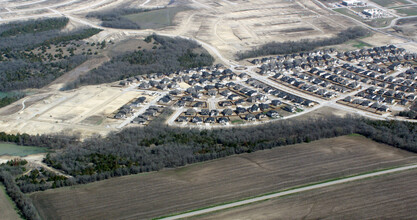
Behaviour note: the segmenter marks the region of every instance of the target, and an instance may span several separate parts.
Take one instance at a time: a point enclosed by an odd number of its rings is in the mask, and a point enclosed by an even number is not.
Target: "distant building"
[[[371,9],[366,9],[362,11],[363,14],[371,18],[375,18],[387,16],[387,13],[384,11],[380,9],[373,8]]]
[[[346,0],[342,1],[342,4],[346,6],[361,6],[365,5],[362,1],[354,0]]]

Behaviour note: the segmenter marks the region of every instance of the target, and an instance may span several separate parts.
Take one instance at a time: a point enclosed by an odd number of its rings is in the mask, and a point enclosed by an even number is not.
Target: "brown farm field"
[[[211,205],[235,200],[296,186],[325,180],[389,167],[417,162],[417,155],[385,145],[374,142],[361,136],[345,136],[261,151],[250,154],[243,154],[230,157],[184,167],[145,174],[120,177],[90,184],[37,192],[30,195],[44,219],[145,219],[199,208]]]
[[[414,219],[417,214],[417,196],[416,198],[417,190],[415,186],[417,183],[417,169],[403,172],[350,183],[342,184],[302,193],[292,195],[236,208],[203,216],[195,217],[199,219]]]

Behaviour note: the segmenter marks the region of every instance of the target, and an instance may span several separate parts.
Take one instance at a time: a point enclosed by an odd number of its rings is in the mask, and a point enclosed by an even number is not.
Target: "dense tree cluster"
[[[169,111],[163,113],[161,119],[145,127],[128,128],[116,133],[111,133],[105,138],[98,136],[87,139],[81,142],[77,136],[69,137],[62,135],[50,135],[32,136],[25,134],[10,135],[0,132],[0,141],[12,142],[25,145],[34,145],[58,149],[55,153],[48,154],[44,160],[48,165],[74,176],[74,178],[67,178],[49,172],[45,170],[34,170],[25,176],[19,177],[23,172],[22,163],[15,161],[0,166],[0,180],[6,185],[7,191],[28,219],[37,219],[38,215],[31,202],[22,192],[31,192],[51,188],[81,184],[107,179],[112,177],[160,170],[164,168],[176,167],[197,162],[210,160],[235,154],[246,153],[287,145],[350,134],[357,133],[382,143],[413,152],[417,152],[417,124],[398,121],[375,121],[350,116],[342,117],[331,116],[327,117],[283,120],[258,126],[242,128],[228,128],[205,130],[171,127],[164,124],[164,119],[171,115]]]
[[[23,193],[28,193],[36,191],[45,190],[50,188],[54,188],[63,186],[62,182],[63,182],[68,179],[64,176],[55,174],[55,173],[48,171],[43,168],[39,168],[41,169],[34,169],[30,171],[27,175],[23,175],[19,177],[15,180],[20,189]]]
[[[63,148],[57,152],[47,156],[45,162],[54,168],[59,169],[75,177],[70,179],[60,181],[58,186],[78,184],[105,179],[116,176],[159,170],[168,167],[175,167],[197,162],[204,161],[241,153],[248,153],[264,149],[327,138],[354,133],[358,133],[379,142],[385,143],[406,150],[417,152],[417,128],[415,124],[395,121],[390,122],[378,121],[371,121],[350,117],[341,118],[337,117],[328,117],[326,118],[287,120],[254,127],[205,130],[169,127],[161,123],[153,123],[147,127],[137,128],[129,128],[117,133],[112,133],[107,138],[95,137],[79,142],[74,138],[69,142],[60,137],[58,141],[54,141],[49,144],[47,140],[53,140],[53,137],[13,137],[15,142],[34,143],[37,138],[42,138],[43,146]]]
[[[82,183],[99,180],[111,177],[158,170],[168,167],[177,167],[192,163],[209,160],[236,154],[250,152],[285,145],[306,142],[348,134],[355,132],[358,121],[351,118],[340,118],[330,117],[326,118],[303,120],[287,120],[255,127],[205,130],[169,127],[163,124],[153,124],[144,128],[128,128],[118,133],[114,133],[105,138],[98,137],[89,139],[79,144],[67,147],[56,153],[50,155],[45,159],[46,163],[71,175],[76,176],[76,183]]]
[[[125,15],[134,14],[142,12],[148,11],[151,9],[146,9],[124,8],[116,8],[118,9],[114,9],[106,11],[92,12],[88,14],[87,15],[88,19],[90,17],[96,18],[102,21],[101,25],[105,27],[115,28],[128,29],[140,29],[141,27],[136,23],[124,17]]]
[[[288,54],[309,51],[311,51],[319,47],[341,44],[350,40],[366,36],[370,33],[366,29],[359,27],[352,28],[348,28],[347,30],[342,31],[336,36],[332,38],[315,40],[288,41],[286,42],[274,42],[268,43],[254,49],[248,51],[242,52],[237,54],[238,59],[242,60],[243,59],[254,57],[283,54]]]
[[[37,135],[19,134],[21,133],[13,134],[7,134],[4,132],[0,132],[0,142],[8,142],[26,146],[34,146],[52,148],[57,149],[61,148],[65,148],[76,144],[79,142],[80,136],[78,135],[74,135],[70,136],[65,134],[49,134]]]
[[[53,30],[60,29],[64,28],[68,23],[69,19],[65,17],[61,18],[56,18],[37,20],[31,20],[23,23],[19,22],[13,22],[0,26],[0,37],[8,37],[15,36],[23,34],[27,34],[48,31]]]
[[[19,93],[13,93],[9,95],[7,95],[4,97],[0,98],[0,108],[8,105],[24,97],[26,95],[23,93],[17,92]]]
[[[398,148],[417,153],[417,124],[413,123],[397,121],[376,121],[368,120],[360,127],[358,129],[357,133],[361,134],[378,142],[384,143]]]
[[[1,62],[0,69],[0,91],[4,91],[19,90],[29,88],[40,88],[46,85],[66,72],[74,68],[82,63],[87,60],[87,57],[83,55],[78,55],[56,62],[33,62],[25,60],[14,60],[5,62]]]
[[[14,180],[15,176],[22,174],[23,172],[21,165],[21,163],[9,163],[0,166],[0,180],[6,188],[6,192],[15,203],[17,207],[20,211],[23,218],[30,220],[36,220],[41,219],[39,215],[30,198],[25,195],[20,189]]]
[[[100,29],[80,29],[72,31],[65,31],[61,30],[68,24],[68,18],[49,18],[51,19],[34,20],[9,24],[0,25],[0,91],[4,91],[19,90],[29,88],[39,88],[46,85],[64,73],[84,62],[88,58],[84,55],[74,55],[73,50],[68,57],[63,57],[61,53],[54,56],[45,52],[53,45],[57,45],[61,44],[65,47],[70,42],[80,40],[91,37],[101,31]],[[40,53],[33,52],[37,48],[42,51]]]
[[[178,38],[173,38],[156,35],[151,35],[147,40],[152,39],[154,40],[155,48],[150,50],[140,50],[121,55],[114,58],[110,61],[82,76],[75,81],[66,85],[65,89],[72,89],[82,85],[108,83],[134,76],[144,74],[160,72],[169,72],[205,66],[210,66],[214,63],[214,58],[206,52],[195,52],[196,49],[200,49],[201,47],[198,43],[177,37]]]
[[[406,117],[412,119],[417,119],[417,102],[414,102],[410,108],[410,110],[402,111],[399,113],[399,117],[400,116]]]

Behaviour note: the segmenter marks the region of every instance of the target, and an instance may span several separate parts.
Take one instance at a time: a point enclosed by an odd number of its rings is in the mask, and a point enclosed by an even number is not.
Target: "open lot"
[[[197,38],[214,46],[225,56],[229,58],[233,58],[235,53],[242,50],[246,50],[270,41],[281,41],[330,37],[342,30],[354,25],[352,21],[339,15],[330,12],[320,7],[313,2],[304,0],[300,1],[272,0],[256,1],[252,0],[246,1],[239,0],[235,1],[225,1],[199,0],[197,4],[191,4],[198,10],[191,10],[179,13],[176,19],[178,24],[174,32],[178,34]]]
[[[173,20],[176,14],[181,11],[186,10],[186,8],[176,7],[171,7],[169,8],[160,9],[152,11],[144,12],[143,12],[135,14],[131,14],[126,16],[125,17],[132,21],[136,23],[143,29],[155,29],[167,26],[169,26],[174,25]]]
[[[127,88],[112,87],[111,85],[102,85],[100,86],[88,86],[81,89],[63,92],[55,92],[50,95],[40,94],[43,98],[37,97],[36,95],[25,99],[24,106],[21,100],[15,104],[2,109],[0,113],[2,116],[0,120],[0,130],[9,133],[26,133],[36,135],[36,134],[64,132],[81,132],[83,136],[88,136],[94,133],[105,135],[110,131],[115,130],[122,121],[118,121],[110,118],[120,107],[141,96],[146,96],[150,101],[154,97],[147,96],[137,91],[131,91]]]
[[[21,219],[17,212],[16,211],[12,200],[8,196],[5,191],[5,188],[3,184],[0,184],[0,209],[1,211],[0,220],[19,220]]]
[[[368,171],[416,162],[417,158],[414,154],[399,150],[386,145],[376,143],[360,136],[346,136],[322,140],[306,144],[300,144],[261,151],[251,154],[244,154],[170,170],[146,174],[121,177],[81,186],[63,188],[34,193],[30,195],[42,216],[47,219],[59,216],[63,219],[100,219],[104,218],[119,219],[143,219],[204,207],[210,205],[244,198],[295,186]]]
[[[415,208],[417,204],[417,190],[414,186],[417,182],[417,170],[411,170],[402,172],[360,181],[337,185],[320,189],[292,195],[267,201],[236,208],[204,216],[195,217],[199,219],[302,219],[412,219],[417,215],[417,211]]]

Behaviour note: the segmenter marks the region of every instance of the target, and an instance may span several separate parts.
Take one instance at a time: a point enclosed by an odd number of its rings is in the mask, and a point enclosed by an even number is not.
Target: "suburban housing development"
[[[0,0],[0,219],[239,219],[414,219],[417,213],[417,115],[417,0]]]
[[[150,92],[159,95],[152,103],[143,96],[133,100],[120,108],[113,117],[122,120],[128,120],[132,123],[146,125],[160,113],[163,108],[172,107],[174,111],[168,122],[171,125],[182,126],[205,125],[203,126],[237,125],[266,122],[275,119],[284,119],[288,117],[293,117],[324,105],[330,105],[353,112],[359,111],[370,115],[376,118],[389,118],[394,116],[393,112],[397,112],[407,109],[416,98],[417,79],[415,62],[417,58],[417,54],[408,52],[403,48],[398,48],[392,45],[363,49],[352,51],[337,51],[333,49],[327,49],[251,60],[252,66],[238,67],[233,70],[222,65],[218,65],[210,68],[200,68],[170,73],[165,73],[142,75],[118,82],[120,86],[134,88],[139,91]]]

